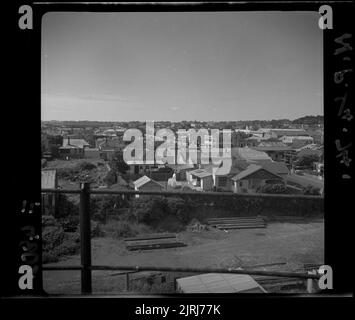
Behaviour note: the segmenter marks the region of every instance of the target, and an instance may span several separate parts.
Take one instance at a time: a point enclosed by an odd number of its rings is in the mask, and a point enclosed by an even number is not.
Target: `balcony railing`
[[[186,192],[164,191],[140,191],[126,190],[122,191],[104,190],[92,190],[89,183],[81,183],[79,189],[74,190],[54,189],[41,189],[42,193],[80,194],[79,211],[80,245],[81,266],[43,266],[43,270],[49,271],[68,270],[81,270],[81,294],[92,294],[92,270],[105,270],[109,271],[122,270],[129,272],[148,271],[182,272],[201,273],[228,273],[291,278],[295,278],[307,280],[319,279],[321,275],[308,273],[255,270],[224,268],[192,268],[170,267],[134,266],[130,265],[124,266],[92,265],[91,252],[91,236],[90,213],[90,194],[103,195],[153,195],[168,196],[191,197],[234,197],[251,198],[292,199],[324,201],[324,198],[320,196],[314,196],[279,194],[242,194],[226,192]]]

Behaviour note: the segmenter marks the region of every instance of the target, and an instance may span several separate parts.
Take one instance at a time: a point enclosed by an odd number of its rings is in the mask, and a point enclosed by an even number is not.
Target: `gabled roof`
[[[250,164],[247,169],[241,172],[232,178],[233,181],[236,181],[241,180],[256,172],[260,170],[264,170],[275,176],[277,178],[282,179],[281,177],[274,173],[264,168],[260,165]]]
[[[282,142],[276,141],[268,141],[270,142],[264,141],[266,142],[261,142],[258,146],[254,147],[255,150],[262,151],[288,151],[292,149]]]
[[[274,161],[268,162],[265,161],[264,163],[260,164],[264,169],[277,175],[282,174],[289,174],[289,170],[284,162],[278,162]]]
[[[285,178],[288,183],[292,183],[300,185],[304,187],[306,187],[310,185],[317,188],[322,189],[324,188],[324,180],[321,180],[316,177],[305,176],[301,176],[296,174],[290,174]]]
[[[161,187],[164,188],[164,186],[163,186],[159,183],[149,178],[149,177],[145,175],[141,177],[135,181],[133,183],[135,187],[139,188],[146,184],[151,182],[156,184]]]
[[[198,169],[190,171],[190,175],[191,174],[200,178],[209,177],[207,176],[212,176],[212,173],[204,169]]]
[[[249,165],[245,160],[241,159],[234,159],[234,160],[231,167],[229,171],[230,172],[226,174],[229,176],[233,176],[237,174],[246,169]],[[226,175],[225,168],[222,168],[222,163],[218,168],[214,169],[214,174],[217,176],[222,176]]]
[[[41,188],[46,189],[54,189],[57,187],[56,184],[56,170],[42,170],[41,179]]]
[[[259,151],[252,148],[246,147],[242,147],[244,148],[232,148],[232,155],[234,159],[243,159],[247,161],[254,160],[271,160],[271,158],[264,152]]]
[[[64,138],[63,141],[62,147],[71,147],[84,148],[85,146],[89,146],[90,144],[83,139],[68,138]]]
[[[270,129],[270,131],[276,133],[278,137],[279,136],[290,136],[303,135],[307,135],[307,134],[306,130],[302,129]]]

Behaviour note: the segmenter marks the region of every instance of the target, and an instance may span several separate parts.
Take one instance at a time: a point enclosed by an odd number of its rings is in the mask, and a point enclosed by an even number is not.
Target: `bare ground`
[[[269,223],[266,229],[252,229],[221,231],[215,230],[196,232],[187,231],[178,234],[178,238],[188,245],[180,248],[149,250],[137,252],[132,252],[125,249],[124,241],[110,238],[93,238],[92,243],[92,265],[150,266],[208,268],[209,267],[248,267],[280,262],[285,262],[285,264],[269,267],[261,266],[254,269],[263,270],[292,271],[300,271],[305,263],[322,263],[324,258],[324,225],[323,220],[309,220],[304,223],[283,223],[277,222]],[[80,294],[80,271],[44,271],[44,288],[48,293],[61,294]],[[121,293],[126,291],[126,278],[117,271],[93,271],[93,293]],[[190,275],[184,274],[171,273],[166,275],[168,280],[166,284],[159,287],[155,292],[173,292],[173,283],[175,278]],[[80,265],[80,256],[76,255],[48,265]],[[135,275],[129,277],[134,280]]]

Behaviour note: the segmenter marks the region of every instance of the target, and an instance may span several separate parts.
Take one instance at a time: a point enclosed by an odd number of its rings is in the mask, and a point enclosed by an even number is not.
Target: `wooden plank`
[[[237,224],[267,224],[263,221],[230,221],[226,222],[217,222],[209,224],[209,226],[220,225]]]
[[[160,244],[145,245],[127,246],[126,248],[131,251],[136,250],[142,250],[159,249],[170,248],[181,247],[186,246],[186,244],[179,242],[174,243]]]
[[[165,239],[150,239],[144,240],[130,241],[126,242],[126,246],[145,245],[167,243],[175,243],[179,241],[175,238],[167,238]]]
[[[154,234],[145,236],[130,238],[123,239],[126,241],[146,240],[151,239],[158,239],[171,238],[175,238],[176,236],[176,234],[169,233],[171,234]]]
[[[219,220],[209,221],[206,223],[211,224],[218,224],[234,222],[265,222],[265,220],[261,219],[230,219],[228,220]]]
[[[217,224],[216,227],[221,227],[226,226],[224,227],[235,226],[248,226],[261,225],[265,226],[265,224],[263,223],[232,223],[228,224]]]
[[[223,227],[225,226],[217,227],[217,228],[222,230],[239,229],[247,229],[260,228],[264,228],[267,226],[263,225],[257,225],[255,226],[233,226]]]
[[[224,222],[226,223],[220,222],[213,225],[233,225],[238,224],[242,225],[251,224],[266,224],[265,222],[259,221],[255,221],[249,222],[245,221],[239,222],[241,221],[235,221],[231,222]]]
[[[212,222],[209,224],[220,224],[237,223],[266,223],[264,220],[230,220],[226,221],[218,221]]]
[[[207,222],[224,221],[235,220],[249,220],[247,221],[254,220],[265,220],[261,217],[232,217],[230,218],[219,218],[207,219]]]

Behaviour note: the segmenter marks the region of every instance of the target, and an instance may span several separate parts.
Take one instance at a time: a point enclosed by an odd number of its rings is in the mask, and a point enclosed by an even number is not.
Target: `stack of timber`
[[[261,228],[265,228],[266,224],[265,220],[261,217],[257,216],[252,216],[254,217],[233,217],[219,218],[215,218],[207,220],[208,224],[222,230],[235,229],[242,229]]]
[[[178,241],[175,234],[154,234],[152,235],[144,236],[132,238],[126,238],[125,241],[127,249],[132,251],[135,250],[146,250],[155,249],[172,248],[186,246],[186,244]]]

